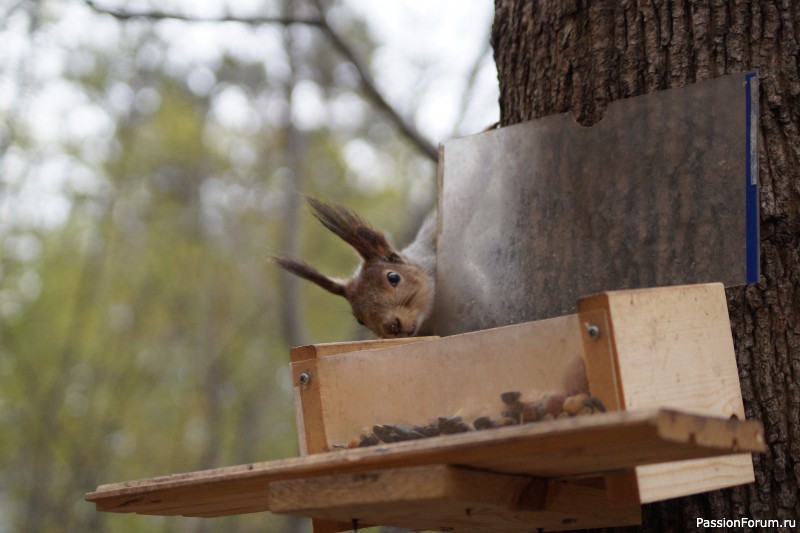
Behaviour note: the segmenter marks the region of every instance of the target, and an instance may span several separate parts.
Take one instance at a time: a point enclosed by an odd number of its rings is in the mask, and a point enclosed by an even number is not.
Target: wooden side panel
[[[428,338],[413,338],[407,339],[345,342],[303,346],[293,348],[290,353],[293,387],[293,395],[295,407],[296,429],[298,433],[298,440],[301,456],[323,452],[329,448],[326,434],[316,368],[317,358],[358,351],[402,345],[411,342],[418,342]],[[352,530],[352,524],[319,518],[312,518],[312,533],[337,533]],[[308,383],[300,384],[300,376],[304,373],[312,378]]]
[[[313,345],[306,345],[292,348],[290,352],[296,424],[301,455],[325,451],[328,447],[316,368],[318,358],[353,352],[401,346],[432,340],[439,337],[415,337],[409,338],[329,343]],[[300,376],[304,372],[312,379],[306,384],[300,384]]]
[[[358,437],[360,433],[376,424],[391,423],[425,424],[439,416],[459,415],[469,424],[477,417],[486,415],[498,417],[503,408],[500,396],[505,391],[521,391],[524,399],[533,399],[546,392],[562,390],[567,376],[583,354],[577,317],[573,315],[543,321],[454,336],[408,346],[400,346],[342,354],[317,360],[314,378],[318,384],[327,445],[344,444]],[[300,390],[302,396],[314,390]],[[309,442],[309,454],[315,451]]]
[[[626,410],[657,407],[668,407],[706,414],[744,419],[744,412],[723,284],[710,284],[610,292],[579,301],[581,309],[606,308],[609,316],[622,402]],[[750,455],[736,455],[720,458],[637,468],[641,500],[645,503],[754,481]]]
[[[745,418],[723,284],[700,285],[615,292],[608,293],[609,314],[613,323],[618,368],[627,409],[661,406],[678,408],[708,414]]]

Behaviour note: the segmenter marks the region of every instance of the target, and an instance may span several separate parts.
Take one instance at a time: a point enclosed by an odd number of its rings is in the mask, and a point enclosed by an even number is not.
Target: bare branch
[[[438,148],[422,136],[418,130],[412,124],[399,114],[397,110],[389,104],[380,92],[366,66],[362,63],[353,50],[330,25],[324,15],[324,9],[319,0],[313,0],[321,19],[320,29],[325,33],[331,43],[355,68],[360,77],[362,88],[368,96],[380,109],[384,110],[400,129],[406,137],[414,143],[424,153],[431,159],[436,162],[438,161]]]
[[[240,17],[229,15],[218,17],[197,17],[161,11],[150,11],[130,12],[98,6],[94,0],[84,0],[85,4],[96,12],[109,15],[122,21],[140,18],[150,20],[179,20],[189,22],[236,22],[249,25],[278,24],[284,25],[301,24],[319,28],[338,52],[355,67],[360,79],[362,89],[375,106],[384,111],[406,137],[434,162],[438,161],[438,148],[421,134],[412,123],[401,115],[384,97],[378,89],[369,71],[353,50],[326,20],[323,7],[318,0],[313,1],[320,14],[316,17],[275,16],[271,17]]]
[[[277,24],[288,26],[288,25],[299,24],[313,26],[320,26],[324,23],[319,17],[300,17],[266,16],[240,17],[229,15],[214,17],[206,17],[190,16],[177,13],[158,11],[149,11],[131,12],[100,6],[93,0],[84,0],[85,4],[97,13],[106,14],[123,21],[135,19],[143,19],[156,21],[163,20],[179,20],[187,22],[235,22],[250,25]]]

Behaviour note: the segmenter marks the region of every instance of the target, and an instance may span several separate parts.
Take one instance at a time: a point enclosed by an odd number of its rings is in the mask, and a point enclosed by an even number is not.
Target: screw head
[[[594,324],[587,324],[586,326],[586,330],[588,335],[591,339],[595,339],[599,337],[601,332],[600,327]]]
[[[299,375],[298,380],[300,385],[305,386],[309,384],[311,380],[311,374],[308,372],[304,372]]]

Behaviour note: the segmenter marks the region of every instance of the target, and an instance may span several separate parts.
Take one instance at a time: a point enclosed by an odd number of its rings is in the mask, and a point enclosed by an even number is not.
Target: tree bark
[[[800,3],[795,0],[722,1],[648,0],[497,0],[492,39],[500,86],[501,125],[505,126],[555,113],[572,111],[579,122],[588,126],[600,120],[608,102],[684,85],[727,74],[757,70],[760,78],[759,184],[761,216],[761,277],[758,284],[727,289],[730,316],[747,418],[763,421],[769,450],[754,457],[756,483],[643,507],[644,528],[659,531],[695,529],[697,518],[714,519],[756,518],[765,519],[799,519],[798,486],[800,479],[800,79]]]

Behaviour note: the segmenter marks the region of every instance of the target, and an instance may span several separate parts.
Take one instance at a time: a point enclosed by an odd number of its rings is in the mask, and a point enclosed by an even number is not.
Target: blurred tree
[[[7,474],[0,482],[0,519],[10,531],[273,531],[299,527],[282,517],[263,515],[201,520],[98,514],[82,497],[101,483],[297,455],[286,351],[294,343],[350,339],[355,331],[345,304],[304,283],[293,288],[264,260],[273,252],[291,250],[333,273],[345,274],[356,265],[356,257],[299,208],[298,190],[347,204],[393,234],[408,235],[417,221],[403,214],[424,211],[434,195],[433,163],[415,127],[387,104],[377,113],[369,102],[380,96],[366,69],[373,46],[364,24],[338,7],[332,48],[330,29],[320,32],[315,5],[285,0],[280,14],[257,23],[195,23],[163,17],[110,16],[97,13],[90,3],[19,0],[0,9],[0,30],[9,28],[8,61],[0,64],[0,91],[15,92],[0,101],[0,297],[0,466]]]

